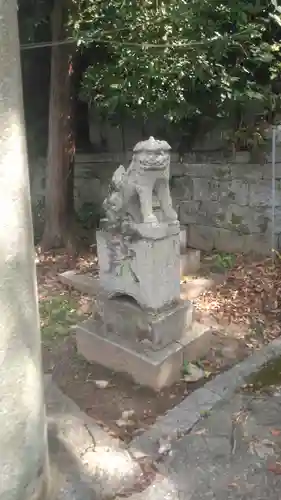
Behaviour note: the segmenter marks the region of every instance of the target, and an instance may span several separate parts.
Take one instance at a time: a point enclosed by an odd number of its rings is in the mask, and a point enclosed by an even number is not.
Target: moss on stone
[[[236,226],[239,225],[241,225],[243,222],[243,217],[235,214],[236,213],[232,213],[231,219],[231,223]]]
[[[219,178],[223,178],[227,176],[228,175],[228,171],[224,168],[216,168],[214,174],[215,172],[215,176]]]

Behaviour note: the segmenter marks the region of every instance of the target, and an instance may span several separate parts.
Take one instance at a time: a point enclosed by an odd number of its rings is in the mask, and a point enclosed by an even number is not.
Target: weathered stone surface
[[[190,201],[188,202],[181,202],[179,212],[181,224],[192,224],[229,229],[237,231],[243,234],[259,233],[263,233],[267,231],[271,218],[271,211],[262,209],[258,207],[241,206],[230,201],[226,202],[203,201],[201,202]],[[277,208],[276,215],[278,217],[279,213]],[[276,219],[277,224],[279,219]],[[278,227],[275,228],[278,232]]]
[[[214,248],[219,251],[228,252],[246,253],[253,252],[262,255],[266,255],[271,254],[271,235],[269,230],[262,234],[257,233],[255,234],[240,234],[239,232],[222,228],[197,225],[189,225],[189,244],[195,248],[199,248],[206,251],[211,250]]]
[[[271,162],[268,162],[261,166],[260,167],[260,168],[257,173],[257,174],[261,173],[261,178],[268,181],[269,182],[271,182],[272,176],[272,166]],[[280,183],[281,175],[281,162],[279,162],[275,164],[275,172],[276,182],[279,183]]]
[[[228,252],[246,253],[253,252],[262,255],[266,255],[271,254],[271,236],[269,233],[259,234],[247,234],[242,235],[236,232],[225,229],[219,228],[221,229],[215,229],[215,248],[221,251]]]
[[[186,249],[186,252],[181,254],[180,257],[180,266],[181,276],[187,276],[187,275],[196,273],[199,270],[200,266],[200,250],[190,249]]]
[[[231,164],[231,178],[245,181],[249,182],[249,184],[258,182],[258,181],[262,179],[265,167],[264,165],[256,164]]]
[[[228,180],[232,180],[231,173],[231,165],[227,164],[226,162],[222,163],[221,161],[217,163],[205,163],[199,164],[201,163],[186,164],[186,174],[191,176],[193,178],[204,178],[209,179]]]
[[[183,253],[186,251],[187,247],[187,233],[186,228],[187,227],[183,226],[180,231],[180,252]]]
[[[215,500],[259,499],[278,500],[279,495],[280,427],[280,391],[273,394],[236,394],[229,399],[217,404],[210,413],[181,438],[172,440],[170,453],[163,458],[161,470],[164,475],[168,474],[170,480],[178,490],[180,498],[194,500],[217,499]]]
[[[172,343],[164,349],[154,351],[139,344],[125,340],[121,337],[105,335],[103,329],[98,322],[92,320],[88,320],[77,327],[77,333],[76,333],[78,352],[84,356],[88,361],[93,361],[116,371],[129,374],[137,384],[148,386],[155,390],[159,390],[163,387],[170,385],[175,381],[179,379],[182,365],[182,356],[183,346],[178,343]]]
[[[198,223],[198,218],[199,214],[198,214],[200,206],[200,201],[189,200],[185,200],[180,202],[179,207],[179,218],[180,222],[182,225],[186,225],[194,223]]]
[[[16,0],[9,0],[9,2],[0,2],[0,74],[1,88],[0,111],[0,135],[1,139],[0,162],[0,203],[2,218],[0,229],[1,253],[0,282],[0,405],[0,500],[38,500],[47,496],[49,479],[48,452],[46,436],[46,425],[42,376],[41,347],[32,222],[31,218],[29,182],[29,168],[27,155],[22,90],[20,51]]]
[[[52,380],[46,382],[46,390],[45,394],[48,420],[48,441],[51,460],[51,481],[49,498],[61,500],[104,500],[123,493],[133,488],[136,483],[141,480],[143,472],[139,464],[125,448],[122,442],[110,436],[92,419],[80,410],[77,405],[60,391]]]
[[[180,342],[184,347],[183,354],[184,360],[191,362],[200,359],[206,355],[210,348],[212,343],[213,337],[213,329],[207,326],[196,321],[194,321],[190,330],[186,333],[186,337]]]
[[[255,184],[251,184],[249,192],[249,202],[250,206],[259,207],[270,207],[272,203],[272,188],[270,183],[265,180],[263,180]],[[277,191],[276,202],[276,206],[281,206],[281,196],[279,196]]]
[[[233,202],[243,206],[248,204],[249,192],[249,186],[247,182],[241,179],[241,180],[236,179],[232,180],[217,179],[215,178],[211,179],[201,178],[194,178],[194,184],[193,199],[198,201]]]
[[[100,230],[97,234],[98,251],[100,270],[100,283],[106,291],[113,294],[125,294],[131,296],[142,306],[154,309],[160,308],[179,298],[180,294],[180,251],[179,228],[178,233],[157,240],[145,238],[136,240],[128,243],[127,239],[121,235],[113,237],[111,233]]]
[[[160,222],[153,211],[153,192],[157,197],[159,203],[162,216],[160,220],[164,220],[173,222],[177,221],[177,214],[173,208],[172,203],[169,186],[170,168],[170,154],[171,146],[165,141],[160,141],[150,137],[148,140],[137,143],[133,151],[132,161],[126,170],[122,164],[115,172],[111,181],[111,188],[106,199],[104,200],[103,207],[107,218],[105,218],[107,229],[113,229],[123,232],[122,225],[126,220],[127,224],[151,223],[156,225]]]
[[[222,227],[229,229],[233,229],[243,234],[247,234],[258,233],[263,234],[268,230],[270,219],[265,211],[257,208],[246,207],[242,207],[234,204],[230,204],[227,208],[224,221],[222,221]]]
[[[105,335],[109,332],[114,333],[128,340],[133,339],[137,342],[149,340],[153,349],[160,349],[175,341],[181,341],[185,336],[186,331],[191,325],[193,317],[193,305],[188,301],[180,301],[161,310],[155,312],[141,308],[137,303],[130,302],[127,297],[123,298],[115,298],[111,299],[103,296],[97,298],[95,307],[97,308],[98,315],[102,318],[105,328]]]
[[[172,177],[170,182],[171,194],[174,201],[175,202],[177,202],[183,200],[191,200],[193,196],[193,181],[192,177],[188,175],[185,175],[181,177]]]
[[[59,274],[58,277],[61,282],[66,285],[74,288],[79,291],[83,293],[90,294],[88,295],[93,296],[100,291],[99,282],[98,277],[94,277],[92,273],[88,273],[80,274],[73,270],[69,270]]]
[[[136,342],[132,339],[119,336],[115,334],[105,334],[104,327],[100,322],[90,319],[79,325],[76,330],[76,335],[78,352],[84,356],[88,361],[93,361],[116,371],[129,374],[138,384],[148,386],[155,390],[159,390],[164,387],[170,385],[181,378],[182,362],[184,358],[190,361],[197,359],[206,353],[209,347],[210,329],[200,325],[196,322],[189,328],[186,329],[185,333],[180,342],[174,342],[159,350],[153,350],[149,344]]]
[[[178,155],[174,155],[173,161],[171,165],[171,178],[170,187],[174,208],[179,215],[181,223],[185,225],[198,225],[237,230],[242,233],[263,233],[268,222],[272,196],[271,189],[272,166],[269,157],[265,165],[255,164],[237,164],[224,162],[210,163],[194,163],[195,158],[185,156],[182,163],[178,161]],[[114,168],[114,161],[127,164],[130,158],[130,154],[126,155],[86,155],[85,166],[78,154],[75,178],[77,205],[82,206],[80,199],[84,198],[86,202],[92,202],[93,196],[89,194],[94,192],[94,199],[99,200],[107,187]],[[242,216],[245,223],[229,225],[226,220],[226,214],[229,205],[237,205],[245,208],[245,214],[239,209],[238,217]],[[281,206],[281,163],[279,163],[277,153],[276,172],[276,198],[277,208]],[[44,191],[41,169],[36,169],[41,180],[32,179],[32,192],[38,192],[38,198],[42,199]],[[276,227],[277,237],[280,232],[278,217],[278,210],[276,210]],[[215,203],[220,204],[220,208],[216,207]],[[257,216],[252,212],[257,211]],[[205,205],[198,205],[198,202]]]
[[[206,226],[194,225],[190,225],[188,228],[188,244],[190,247],[206,251],[209,251],[213,249],[215,245],[215,229],[211,227]]]
[[[225,183],[221,183],[225,185],[224,189],[227,193],[227,198],[231,200],[238,205],[239,205],[243,206],[248,205],[249,199],[249,184],[246,180],[242,179],[232,179],[226,186]]]

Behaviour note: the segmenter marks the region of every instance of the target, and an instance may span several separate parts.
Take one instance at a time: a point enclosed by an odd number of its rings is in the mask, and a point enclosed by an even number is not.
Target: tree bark
[[[43,498],[47,489],[49,474],[48,456],[42,373],[40,329],[37,296],[30,195],[22,94],[22,88],[17,18],[17,0],[0,0],[0,146],[0,209],[2,216],[0,227],[0,398],[1,405],[0,418],[0,498],[8,500],[26,500]]]
[[[45,225],[42,243],[43,250],[68,246],[71,235],[71,228],[74,215],[73,188],[75,146],[73,128],[73,96],[72,75],[73,71],[72,52],[69,45],[60,45],[55,43],[66,38],[65,17],[67,10],[64,2],[55,0],[52,15],[52,39],[55,45],[52,47],[50,92],[49,103],[49,122],[48,155],[46,174],[45,213]]]

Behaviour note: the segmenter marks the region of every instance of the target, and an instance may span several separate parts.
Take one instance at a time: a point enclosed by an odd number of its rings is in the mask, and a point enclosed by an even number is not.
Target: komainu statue
[[[108,196],[105,200],[103,206],[109,226],[119,228],[125,220],[135,224],[143,223],[148,224],[159,225],[159,221],[153,210],[153,195],[157,198],[160,208],[161,222],[177,222],[177,212],[173,209],[169,186],[170,162],[170,152],[171,148],[167,142],[154,139],[151,136],[148,140],[137,143],[133,151],[133,155],[131,163],[127,170],[121,164],[114,174],[111,183]]]

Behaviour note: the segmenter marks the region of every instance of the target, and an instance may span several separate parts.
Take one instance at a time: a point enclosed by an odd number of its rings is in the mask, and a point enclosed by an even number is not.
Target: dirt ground
[[[57,274],[74,266],[79,272],[98,271],[94,252],[86,252],[73,263],[64,253],[37,255],[37,268],[42,336],[42,347],[44,371],[52,374],[54,379],[62,390],[78,404],[80,408],[91,416],[110,433],[128,441],[152,424],[156,418],[177,404],[188,394],[218,373],[227,369],[273,338],[280,335],[281,320],[281,263],[279,258],[274,264],[271,259],[263,260],[255,260],[251,257],[245,258],[241,255],[217,254],[203,255],[200,272],[195,276],[183,278],[183,290],[186,283],[186,296],[190,295],[190,285],[192,280],[214,276],[214,286],[190,298],[194,300],[196,320],[209,325],[213,328],[212,340],[207,355],[196,361],[205,374],[202,379],[192,383],[181,380],[169,388],[157,393],[133,383],[128,376],[115,373],[99,365],[86,362],[77,352],[72,327],[90,315],[93,299],[61,284]],[[133,415],[128,421],[128,425],[120,427],[118,421],[124,411],[132,411]]]

